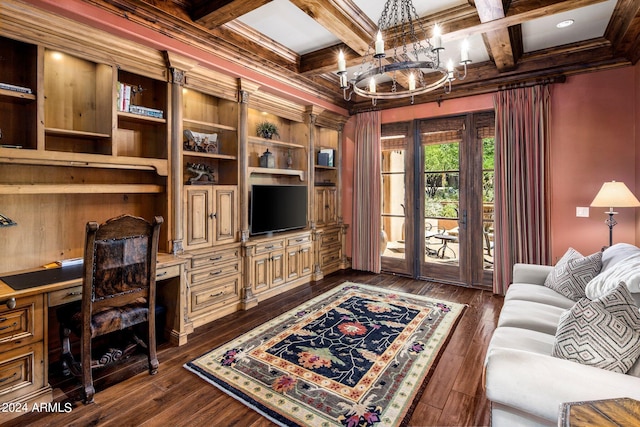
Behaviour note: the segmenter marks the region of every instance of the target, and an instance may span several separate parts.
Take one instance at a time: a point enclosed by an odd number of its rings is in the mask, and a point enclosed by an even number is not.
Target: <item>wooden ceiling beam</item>
[[[516,65],[516,60],[511,43],[510,31],[508,27],[504,27],[486,32],[483,36],[488,49],[489,54],[493,59],[498,71],[505,71],[514,69]],[[481,22],[484,23],[499,20],[505,17],[505,11],[501,0],[475,0],[475,5]]]
[[[611,41],[615,52],[617,52],[628,58],[634,65],[640,58],[640,3],[636,0],[619,0],[617,3],[605,33],[605,38]]]
[[[191,15],[192,20],[209,29],[214,29],[262,6],[270,2],[272,0],[194,0]]]
[[[369,48],[371,41],[377,31],[377,25],[367,17],[357,5],[351,0],[345,0],[338,2],[331,0],[291,0],[289,1],[306,13],[353,50],[361,55],[365,55]]]

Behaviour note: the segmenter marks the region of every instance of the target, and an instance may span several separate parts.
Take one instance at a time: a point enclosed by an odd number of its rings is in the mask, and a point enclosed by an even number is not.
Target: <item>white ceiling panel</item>
[[[467,3],[467,0],[415,0],[412,2],[418,16],[424,16],[432,14],[458,5]],[[373,22],[377,24],[383,11],[386,0],[352,0]]]
[[[274,0],[238,18],[239,21],[299,54],[304,54],[322,48],[334,45],[341,41],[305,13],[287,0]]]
[[[604,2],[562,13],[529,21],[522,24],[523,46],[525,52],[530,52],[603,36],[612,13],[616,5],[616,0],[609,0]],[[570,19],[574,20],[573,25],[565,28],[557,28],[556,26],[559,22]]]

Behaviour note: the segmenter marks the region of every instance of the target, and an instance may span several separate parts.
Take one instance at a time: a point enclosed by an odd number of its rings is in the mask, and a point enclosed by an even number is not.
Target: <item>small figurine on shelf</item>
[[[214,170],[209,166],[205,164],[199,163],[187,163],[187,171],[196,175],[196,176],[189,178],[188,184],[196,185],[201,184],[215,184],[216,182],[214,175]]]
[[[257,135],[263,138],[272,140],[273,136],[279,137],[279,131],[276,125],[269,122],[265,121],[259,124],[258,124],[256,129]]]
[[[286,155],[286,161],[287,169],[291,169],[293,164],[293,159],[292,150],[290,149],[288,149]]]
[[[260,167],[265,168],[275,168],[275,159],[272,153],[267,149],[262,155],[259,160],[260,166]]]

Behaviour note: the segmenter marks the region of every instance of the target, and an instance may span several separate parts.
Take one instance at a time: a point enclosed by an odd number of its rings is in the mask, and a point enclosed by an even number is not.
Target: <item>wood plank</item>
[[[264,5],[272,0],[195,0],[193,3],[193,11],[191,16],[194,21],[210,29],[216,28]]]
[[[146,357],[140,352],[108,374],[97,370],[97,391],[94,404],[84,405],[76,400],[80,398],[80,388],[78,379],[63,380],[55,362],[49,371],[57,402],[72,402],[74,408],[68,413],[29,413],[6,423],[7,427],[27,425],[93,425],[97,426],[118,425],[208,425],[215,419],[220,427],[238,425],[264,427],[273,425],[269,421],[198,377],[185,371],[183,364],[286,311],[346,281],[368,284],[463,303],[470,305],[461,319],[485,319],[488,323],[484,326],[478,325],[482,332],[462,331],[464,336],[470,333],[477,338],[468,342],[465,353],[462,346],[448,345],[443,352],[429,384],[418,401],[409,425],[471,426],[489,425],[489,403],[483,393],[474,392],[482,389],[481,379],[474,376],[475,385],[466,387],[472,394],[453,390],[449,387],[436,387],[447,383],[447,376],[452,378],[476,368],[465,367],[469,360],[468,355],[482,354],[488,343],[486,331],[495,326],[495,313],[502,306],[502,298],[483,291],[410,279],[405,277],[382,274],[378,275],[348,270],[342,273],[334,273],[317,282],[299,287],[263,302],[253,309],[237,312],[196,329],[184,346],[178,347],[163,343],[159,346],[160,369],[157,375],[151,377],[146,370]],[[57,334],[55,314],[50,313],[49,334]],[[144,396],[144,399],[132,399],[131,395]]]
[[[515,68],[515,57],[513,49],[511,45],[511,39],[508,27],[505,27],[484,33],[485,42],[490,55],[493,60],[499,72]],[[476,0],[475,2],[481,22],[484,23],[504,18],[505,14],[502,0]]]
[[[160,194],[165,192],[164,186],[145,184],[23,184],[14,184],[12,185],[0,185],[0,194],[96,194],[115,194],[138,193]]]

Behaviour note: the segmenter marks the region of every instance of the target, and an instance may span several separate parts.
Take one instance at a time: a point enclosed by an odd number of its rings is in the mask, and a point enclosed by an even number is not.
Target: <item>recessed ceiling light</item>
[[[565,28],[571,26],[574,22],[573,18],[559,22],[556,26],[558,28]]]

